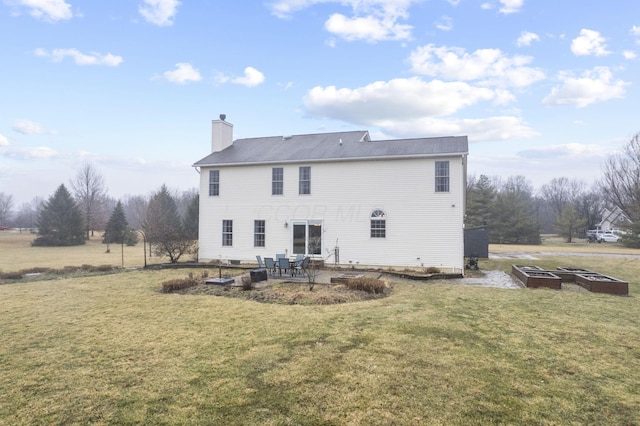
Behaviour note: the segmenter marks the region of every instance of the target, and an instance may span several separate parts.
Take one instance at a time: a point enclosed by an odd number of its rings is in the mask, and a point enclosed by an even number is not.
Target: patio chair
[[[282,258],[278,258],[278,264],[279,274],[281,277],[283,269],[284,270],[286,271],[290,270],[290,266],[289,259],[285,257],[280,257]]]
[[[294,277],[299,270],[299,266],[301,265],[303,259],[298,257],[301,255],[297,255],[295,260],[294,261],[290,261],[290,266],[292,274]]]
[[[308,257],[304,257],[300,262],[296,262],[296,263],[293,269],[295,274],[303,273],[301,274],[307,274],[307,270],[310,262],[310,258]]]
[[[257,255],[256,258],[258,263],[258,267],[261,269],[264,269],[265,267],[265,265],[261,257],[262,256]]]
[[[286,257],[284,253],[280,253],[276,254],[276,261],[279,261],[280,258],[284,258]]]
[[[275,274],[276,269],[276,265],[273,259],[273,258],[268,257],[264,259],[265,266],[267,270],[267,271],[272,273],[272,275]]]

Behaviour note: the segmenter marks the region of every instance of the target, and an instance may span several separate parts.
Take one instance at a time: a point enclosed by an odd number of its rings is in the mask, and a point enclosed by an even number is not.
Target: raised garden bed
[[[545,271],[538,267],[524,266],[512,265],[512,273],[522,282],[529,288],[548,288],[557,290],[561,289],[561,278],[553,273],[548,271]]]
[[[364,277],[364,274],[356,273],[343,273],[336,277],[331,277],[330,282],[332,283],[345,284],[348,280],[357,278],[361,278]]]
[[[575,274],[575,283],[591,292],[621,295],[628,295],[628,283],[609,276],[591,273],[592,274]]]
[[[557,270],[552,272],[557,275],[561,278],[563,282],[568,282],[572,283],[575,282],[575,278],[576,274],[580,274],[589,275],[596,274],[598,273],[588,270],[579,268],[563,267],[557,267]]]

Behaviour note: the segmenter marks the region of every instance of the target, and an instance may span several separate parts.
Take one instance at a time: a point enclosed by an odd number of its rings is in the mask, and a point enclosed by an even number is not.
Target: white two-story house
[[[437,267],[444,271],[463,272],[464,234],[463,230],[468,142],[466,136],[371,141],[368,131],[358,131],[252,138],[233,140],[233,127],[221,114],[221,119],[212,121],[212,153],[193,164],[200,171],[199,261],[204,262],[220,259],[254,263],[257,255],[275,258],[279,252],[288,256],[302,254],[324,260],[328,264],[371,266]]]

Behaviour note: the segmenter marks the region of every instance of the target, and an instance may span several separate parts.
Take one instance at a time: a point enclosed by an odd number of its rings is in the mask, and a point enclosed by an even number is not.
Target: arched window
[[[386,213],[382,210],[377,209],[372,212],[370,217],[371,221],[371,228],[370,234],[371,238],[386,238]]]

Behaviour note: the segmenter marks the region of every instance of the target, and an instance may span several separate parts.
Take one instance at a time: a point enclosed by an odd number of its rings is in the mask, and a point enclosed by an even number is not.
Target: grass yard
[[[144,248],[141,242],[134,246],[108,245],[111,252],[107,253],[107,245],[101,243],[101,233],[96,232],[94,236],[85,245],[66,247],[58,247],[54,249],[46,247],[32,247],[31,244],[37,236],[26,231],[21,233],[14,231],[0,231],[0,270],[5,272],[22,270],[35,266],[41,267],[62,268],[66,266],[78,266],[84,264],[95,265],[110,265],[121,267],[124,259],[124,268],[144,266]],[[146,260],[148,264],[168,262],[168,258],[154,256]]]
[[[158,291],[163,280],[185,277],[189,270],[130,271],[119,274],[0,285],[0,425],[55,424],[221,424],[434,425],[543,424],[640,424],[640,317],[638,259],[599,257],[547,257],[533,263],[541,265],[586,267],[630,281],[630,297],[550,290],[507,290],[449,285],[445,282],[425,283],[396,283],[391,296],[373,301],[323,306],[277,305],[215,296],[163,294]],[[10,243],[0,238],[0,270],[42,265],[27,261],[33,249],[53,267],[73,264],[69,257],[57,265],[49,249],[22,247],[6,250]],[[510,270],[511,260],[481,260],[481,268]],[[80,264],[105,263],[77,256]],[[12,258],[23,259],[14,267]]]

